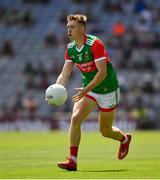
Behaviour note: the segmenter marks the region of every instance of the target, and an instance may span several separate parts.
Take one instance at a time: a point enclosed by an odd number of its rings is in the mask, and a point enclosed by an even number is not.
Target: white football
[[[45,95],[46,100],[49,105],[54,105],[59,106],[65,103],[68,97],[68,95],[67,91],[65,87],[59,84],[52,84],[54,85],[50,85],[46,90]]]

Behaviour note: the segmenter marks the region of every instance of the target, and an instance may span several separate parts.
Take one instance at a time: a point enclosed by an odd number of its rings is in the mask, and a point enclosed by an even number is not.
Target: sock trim
[[[75,156],[71,156],[71,158],[76,165],[77,163],[77,157]]]
[[[120,142],[123,144],[124,144],[128,141],[128,137],[125,135],[124,134],[124,139]]]

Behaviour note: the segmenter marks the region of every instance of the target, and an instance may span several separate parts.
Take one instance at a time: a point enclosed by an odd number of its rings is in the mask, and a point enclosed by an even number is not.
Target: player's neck
[[[76,43],[76,44],[79,49],[84,45],[85,41],[85,34],[81,35],[76,41],[75,39]]]

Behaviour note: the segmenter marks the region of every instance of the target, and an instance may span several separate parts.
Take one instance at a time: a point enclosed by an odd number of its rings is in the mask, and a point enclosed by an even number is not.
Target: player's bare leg
[[[64,162],[60,162],[58,163],[58,167],[71,171],[76,171],[77,169],[77,161],[78,147],[80,142],[81,136],[81,125],[84,120],[88,115],[97,105],[94,101],[86,97],[83,97],[82,99],[74,104],[73,112],[72,114],[70,127],[69,131],[70,145],[70,155],[68,159],[68,161]]]
[[[74,104],[73,112],[72,114],[70,128],[69,132],[70,140],[70,146],[78,146],[80,142],[81,134],[81,124],[86,117],[87,117],[89,113],[93,111],[93,109],[97,106],[96,102],[93,101],[86,97],[83,98],[79,101]]]
[[[119,159],[122,159],[128,154],[130,141],[131,141],[131,135],[129,134],[124,134],[119,128],[112,126],[115,115],[115,110],[114,110],[110,112],[100,112],[99,114],[99,118],[100,130],[103,136],[106,137],[111,138],[117,140],[121,142],[120,145],[118,156]]]
[[[100,111],[99,116],[100,131],[104,137],[108,137],[119,141],[123,138],[124,134],[121,130],[116,127],[114,127],[112,126],[115,115],[115,110],[114,110],[110,112],[104,112]]]

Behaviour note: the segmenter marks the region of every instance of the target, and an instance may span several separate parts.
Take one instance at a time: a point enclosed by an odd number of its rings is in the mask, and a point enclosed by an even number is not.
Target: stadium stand
[[[53,116],[53,113],[60,112],[70,112],[72,108],[71,97],[63,107],[51,108],[45,103],[44,91],[48,85],[54,83],[63,66],[65,49],[68,42],[66,30],[66,15],[78,13],[86,14],[88,17],[88,32],[99,36],[105,43],[109,54],[117,70],[118,75],[121,88],[121,102],[118,109],[119,119],[125,116],[129,121],[137,121],[137,128],[160,128],[159,120],[160,110],[160,63],[159,59],[160,55],[160,1],[154,0],[126,0],[122,1],[114,0],[92,0],[88,1],[80,0],[16,0],[1,0],[0,3],[0,93],[0,116],[5,117],[6,113],[17,115],[26,114],[26,98],[31,97],[35,99],[36,105],[34,113],[39,116]],[[75,69],[69,83],[68,88],[70,98],[74,93],[74,87],[79,86],[81,82],[80,74]]]

